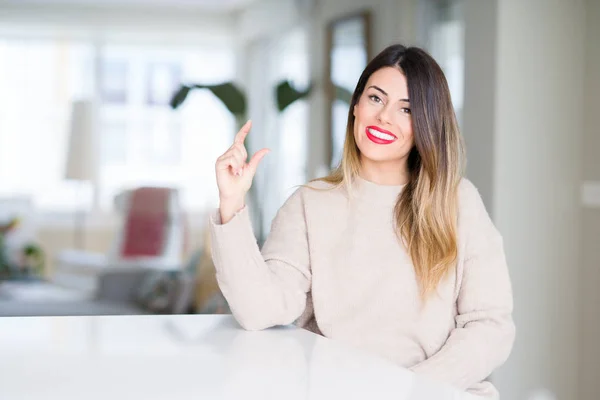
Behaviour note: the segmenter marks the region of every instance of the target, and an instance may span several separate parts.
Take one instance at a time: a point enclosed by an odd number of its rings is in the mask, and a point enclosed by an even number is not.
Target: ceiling
[[[36,6],[36,5],[48,7],[57,6],[90,6],[96,8],[147,8],[151,7],[156,8],[175,8],[180,9],[185,8],[196,11],[204,10],[209,11],[222,12],[238,10],[257,0],[0,0],[0,7],[6,5],[13,6]]]

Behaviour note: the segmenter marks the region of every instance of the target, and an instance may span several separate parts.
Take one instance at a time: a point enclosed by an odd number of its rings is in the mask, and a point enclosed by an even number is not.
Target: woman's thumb
[[[272,150],[265,148],[258,151],[253,155],[248,164],[250,170],[253,175],[255,174],[259,164],[266,154],[267,154]]]

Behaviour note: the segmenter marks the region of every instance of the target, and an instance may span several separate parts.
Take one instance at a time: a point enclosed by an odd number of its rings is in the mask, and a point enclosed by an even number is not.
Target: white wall
[[[467,175],[477,187],[489,212],[494,216],[494,210],[492,206],[495,162],[494,151],[496,88],[496,50],[497,18],[496,1],[466,0],[463,8],[465,21],[465,78],[462,133],[464,138],[467,152]]]
[[[517,336],[513,352],[507,364],[492,376],[504,398],[514,400],[528,399],[537,389],[548,389],[559,399],[578,399],[579,274],[581,261],[579,249],[580,227],[580,147],[583,129],[584,1],[509,0],[484,2],[468,0],[469,7],[480,7],[483,13],[467,12],[467,77],[465,117],[465,136],[470,142],[470,171],[476,184],[484,189],[496,223],[503,235],[514,289]]]
[[[582,318],[580,351],[581,359],[580,379],[581,389],[579,399],[584,400],[596,400],[600,391],[600,313],[600,208],[585,208],[582,213],[582,241],[583,267],[580,280],[582,296],[581,313]],[[585,68],[584,123],[583,156],[583,180],[588,181],[600,181],[600,158],[597,154],[600,150],[600,127],[597,121],[600,104],[600,41],[600,2],[596,0],[586,0],[586,37],[585,46],[586,61]]]

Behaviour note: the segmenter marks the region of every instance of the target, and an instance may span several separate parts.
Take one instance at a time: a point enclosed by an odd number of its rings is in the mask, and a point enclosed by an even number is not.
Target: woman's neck
[[[397,162],[391,163],[382,163],[378,162],[376,163],[369,161],[363,161],[361,167],[359,174],[363,179],[381,185],[387,185],[391,186],[400,185],[405,185],[408,181],[409,175],[405,164],[401,166]]]

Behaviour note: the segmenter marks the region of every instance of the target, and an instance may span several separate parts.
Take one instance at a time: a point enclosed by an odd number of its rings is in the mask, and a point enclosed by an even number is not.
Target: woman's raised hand
[[[270,150],[266,148],[261,149],[252,156],[249,162],[247,162],[248,155],[244,145],[244,141],[251,128],[251,121],[248,121],[235,136],[234,142],[230,148],[222,155],[217,159],[215,167],[217,184],[219,192],[221,218],[223,223],[227,223],[237,211],[244,207],[244,199],[246,194],[250,188],[259,163]]]

